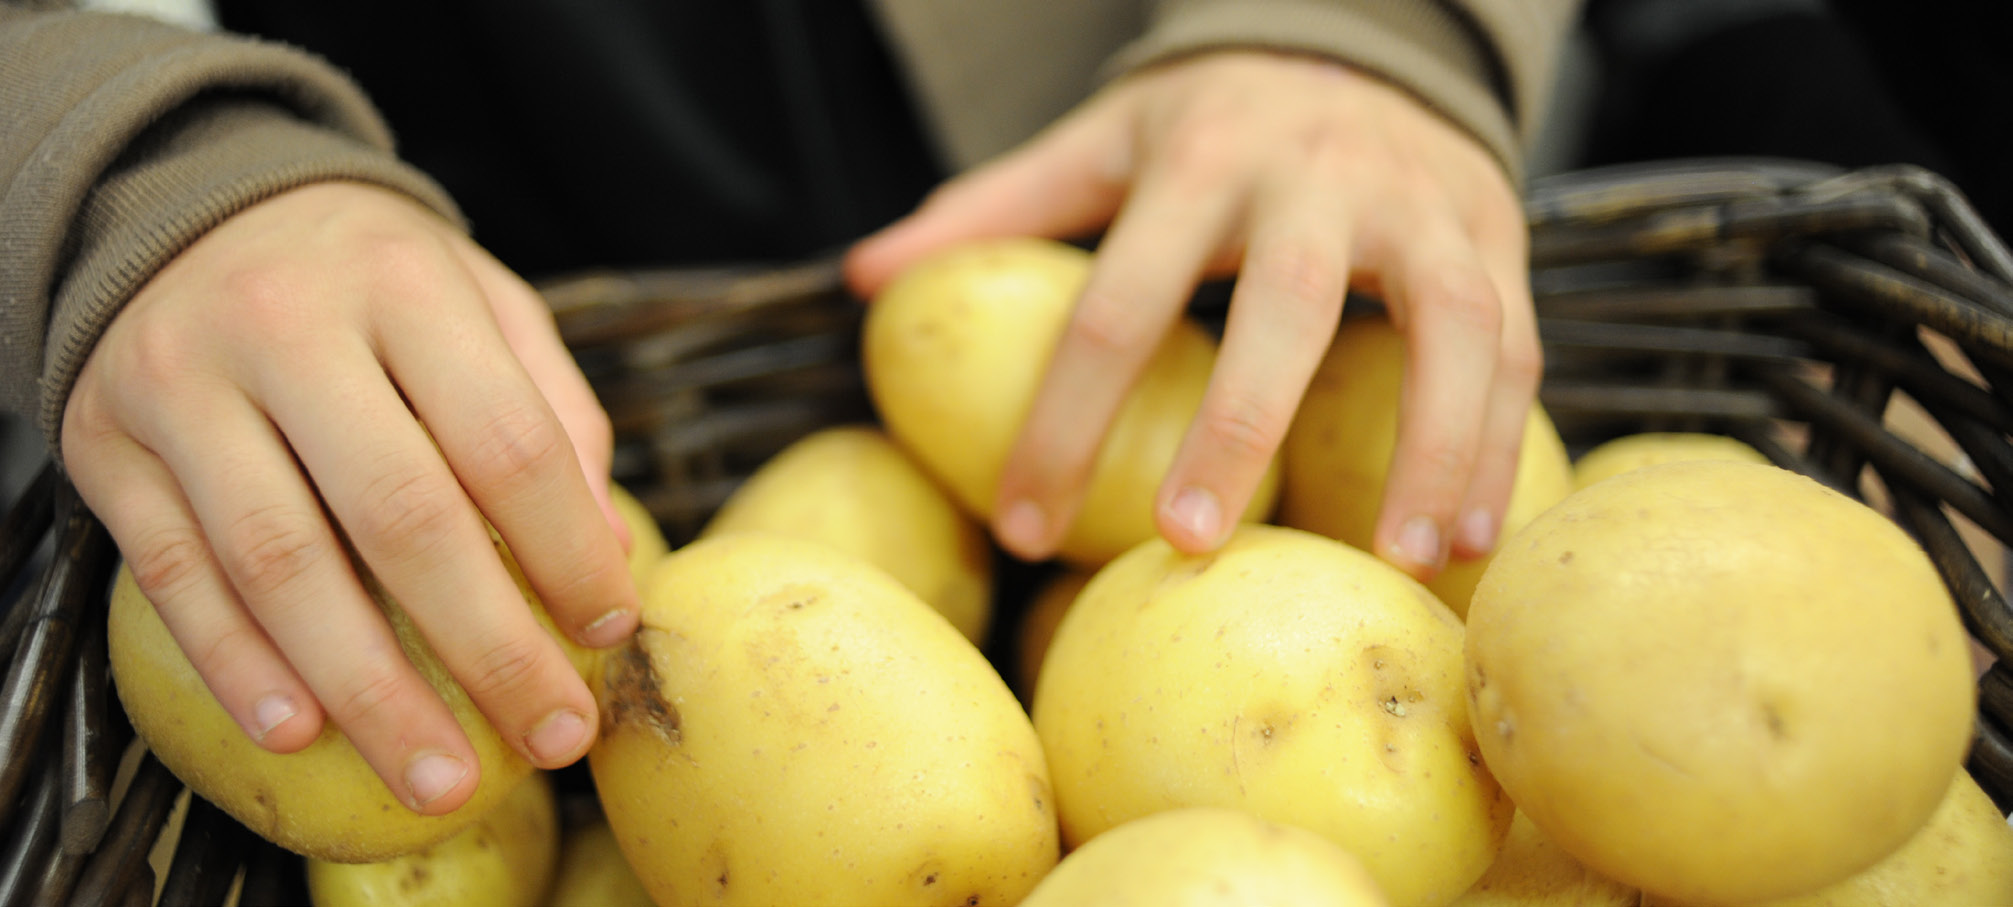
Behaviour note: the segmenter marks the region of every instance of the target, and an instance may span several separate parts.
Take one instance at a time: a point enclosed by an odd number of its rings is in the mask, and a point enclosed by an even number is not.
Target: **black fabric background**
[[[219,21],[229,30],[284,41],[323,55],[355,76],[387,116],[405,157],[440,180],[466,210],[477,240],[518,272],[534,277],[577,268],[796,259],[837,247],[907,212],[941,176],[882,40],[859,0],[750,0],[648,3],[629,0],[434,0],[427,3],[218,0]]]

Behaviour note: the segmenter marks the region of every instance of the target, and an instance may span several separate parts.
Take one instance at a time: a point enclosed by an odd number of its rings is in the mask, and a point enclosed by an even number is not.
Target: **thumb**
[[[1124,103],[1090,104],[1058,122],[1022,146],[942,185],[912,213],[853,245],[843,262],[848,285],[860,298],[870,298],[906,266],[936,250],[968,240],[1008,236],[1039,236],[1060,239],[1077,238],[1107,224],[1123,199],[1131,166],[1131,144]]]

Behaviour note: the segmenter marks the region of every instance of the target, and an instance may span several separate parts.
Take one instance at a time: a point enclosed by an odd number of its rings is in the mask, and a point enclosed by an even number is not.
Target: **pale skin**
[[[93,350],[66,408],[62,451],[73,482],[106,524],[183,650],[248,736],[275,753],[299,750],[333,719],[403,803],[424,814],[447,813],[465,802],[479,780],[472,750],[444,704],[407,663],[339,546],[331,515],[494,725],[536,765],[557,768],[586,753],[598,725],[593,698],[490,553],[484,518],[506,539],[561,630],[591,647],[616,644],[635,631],[637,604],[607,496],[610,426],[531,289],[437,216],[384,189],[329,182],[284,192],[228,219],[171,262],[132,299]],[[1118,81],[1020,149],[945,185],[914,213],[851,250],[848,279],[866,297],[918,256],[968,238],[1005,235],[1083,236],[1109,224],[1092,276],[1003,478],[995,533],[1011,551],[1031,559],[1051,553],[1077,506],[1087,467],[1125,389],[1204,274],[1240,272],[1218,370],[1159,497],[1159,528],[1176,547],[1200,553],[1221,544],[1278,445],[1353,286],[1381,294],[1410,341],[1398,458],[1377,535],[1380,554],[1418,576],[1493,547],[1540,361],[1525,281],[1525,228],[1515,194],[1499,166],[1472,139],[1399,91],[1331,63],[1256,52],[1223,52],[1167,65]]]

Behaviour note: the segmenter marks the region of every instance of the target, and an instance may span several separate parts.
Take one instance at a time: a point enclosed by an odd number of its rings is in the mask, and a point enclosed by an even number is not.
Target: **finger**
[[[152,423],[135,436],[153,447],[182,483],[201,526],[238,595],[366,761],[409,808],[424,814],[443,814],[461,806],[474,791],[480,770],[474,752],[447,705],[407,659],[399,642],[367,592],[277,431],[246,399],[183,402],[178,425]]]
[[[377,341],[387,369],[432,433],[454,475],[507,543],[556,624],[582,646],[605,647],[627,639],[636,626],[639,603],[623,550],[589,489],[569,434],[486,314],[491,304],[475,295],[433,300],[441,308],[460,306],[465,317],[447,317],[411,307],[389,311]],[[576,392],[591,407],[591,392],[576,387]],[[563,351],[548,349],[547,356],[564,357]]]
[[[1065,239],[1082,236],[1105,224],[1123,200],[1130,166],[1130,143],[1116,104],[1094,104],[1063,120],[1026,145],[941,186],[916,211],[855,245],[845,258],[847,283],[860,298],[871,298],[886,282],[915,260],[953,244],[983,238],[1026,235]]]
[[[462,259],[491,303],[501,335],[565,429],[590,490],[625,552],[633,543],[627,524],[615,507],[609,489],[613,447],[612,427],[602,404],[557,332],[551,310],[532,288],[477,247],[462,249]]]
[[[310,372],[293,380],[263,382],[258,389],[358,552],[490,723],[531,762],[546,769],[572,763],[592,743],[592,697],[556,642],[543,630],[503,565],[481,516],[458,480],[361,344],[327,350]],[[455,318],[442,317],[434,328],[440,356],[477,370],[456,354]],[[586,512],[583,521],[613,545],[576,472],[572,477]],[[442,450],[455,446],[453,431],[435,428]],[[565,447],[555,428],[552,443]],[[529,543],[512,550],[533,551]]]
[[[1156,517],[1161,534],[1179,551],[1201,553],[1220,545],[1245,509],[1281,442],[1309,382],[1336,331],[1346,293],[1349,267],[1347,218],[1336,213],[1351,210],[1342,188],[1309,172],[1290,187],[1278,187],[1253,211],[1252,235],[1232,298],[1222,346],[1207,392],[1160,491]]]
[[[1098,254],[1084,291],[1058,341],[1036,397],[1004,467],[995,512],[994,533],[1004,547],[1023,559],[1036,560],[1052,555],[1072,523],[1106,435],[1132,385],[1184,307],[1204,265],[1218,245],[1242,187],[1217,182],[1204,192],[1183,175],[1143,178],[1139,191],[1120,214]]]
[[[80,495],[116,539],[135,581],[219,704],[255,743],[274,753],[293,753],[315,741],[324,717],[316,697],[239,600],[214,557],[190,507],[163,462],[120,433],[65,443],[67,470]]]
[[[1542,376],[1543,364],[1528,280],[1526,239],[1520,223],[1496,234],[1477,231],[1478,252],[1503,305],[1501,346],[1474,475],[1455,531],[1451,551],[1455,557],[1472,558],[1489,554],[1500,540],[1518,473],[1523,436]]]
[[[1428,578],[1444,565],[1451,541],[1451,531],[1472,480],[1480,450],[1501,344],[1502,306],[1494,286],[1458,220],[1445,205],[1416,201],[1408,205],[1389,205],[1383,210],[1397,212],[1376,223],[1377,235],[1365,245],[1364,268],[1381,273],[1392,318],[1405,334],[1407,352],[1397,439],[1375,537],[1377,553],[1416,576]]]

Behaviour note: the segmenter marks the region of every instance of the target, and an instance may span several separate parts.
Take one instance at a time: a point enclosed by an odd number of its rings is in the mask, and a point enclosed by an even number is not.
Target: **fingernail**
[[[1222,509],[1216,495],[1207,489],[1199,487],[1190,487],[1182,489],[1171,502],[1169,510],[1172,521],[1196,539],[1212,545],[1217,542],[1222,531]]]
[[[619,608],[608,611],[594,620],[581,630],[578,637],[581,644],[594,648],[604,648],[621,642],[627,635],[627,626],[622,622],[624,618],[633,613],[632,609]]]
[[[526,746],[538,764],[557,764],[570,761],[584,743],[587,727],[584,717],[576,711],[569,709],[560,709],[547,716],[524,737]]]
[[[1045,517],[1040,507],[1032,501],[1023,499],[1012,504],[1005,511],[999,523],[1000,542],[1006,547],[1019,552],[1033,552],[1041,549],[1046,531]]]
[[[461,759],[442,753],[426,753],[415,757],[408,765],[405,772],[405,779],[410,790],[412,807],[417,811],[452,791],[468,775],[468,766]]]
[[[254,734],[255,739],[262,742],[271,732],[295,716],[298,712],[291,697],[281,694],[271,694],[259,700],[255,706],[254,718],[258,726]]]
[[[1458,528],[1460,543],[1463,548],[1479,553],[1487,552],[1493,549],[1497,540],[1497,521],[1489,510],[1478,508],[1468,511],[1461,519]]]
[[[1441,561],[1440,530],[1433,520],[1425,516],[1416,516],[1409,519],[1401,526],[1396,541],[1396,555],[1417,566],[1437,569]]]

